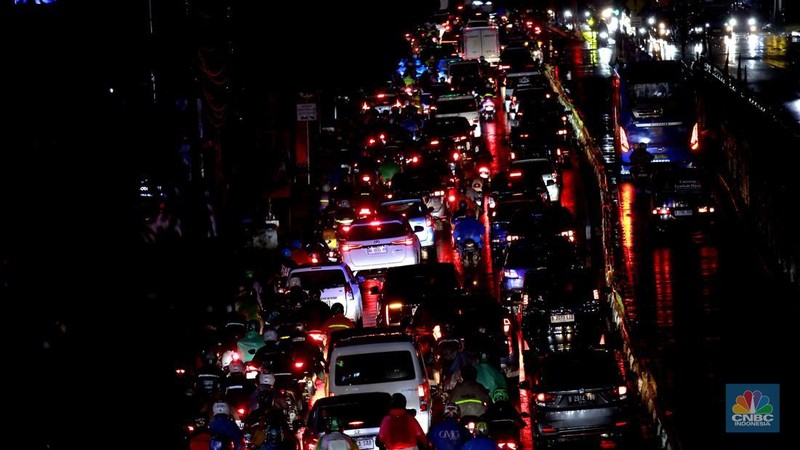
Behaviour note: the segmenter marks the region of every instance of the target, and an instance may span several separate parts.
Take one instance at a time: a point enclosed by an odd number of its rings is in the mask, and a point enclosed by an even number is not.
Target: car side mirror
[[[369,292],[370,290],[370,294],[374,295],[378,295],[380,292],[380,288],[377,286],[371,286]]]
[[[547,180],[546,184],[547,186],[551,186],[555,185],[555,181],[551,179]]]
[[[424,231],[424,227],[417,225],[418,226],[414,226],[414,232],[422,232]]]

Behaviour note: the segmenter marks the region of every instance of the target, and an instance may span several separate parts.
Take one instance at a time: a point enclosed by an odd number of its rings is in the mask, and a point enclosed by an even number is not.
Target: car
[[[510,169],[510,176],[516,173],[528,174],[541,176],[547,188],[550,201],[554,203],[560,202],[560,190],[559,175],[557,169],[551,160],[545,157],[540,158],[518,159],[511,162]]]
[[[503,49],[500,54],[499,69],[502,74],[509,72],[523,72],[537,69],[538,65],[529,46],[525,45],[517,45],[513,46],[509,46]]]
[[[387,392],[365,392],[325,397],[317,399],[305,418],[298,436],[300,443],[300,448],[306,450],[315,448],[317,441],[325,429],[325,420],[329,417],[336,417],[339,421],[342,432],[352,437],[360,450],[370,450],[377,449],[376,440],[383,417],[387,414],[391,404],[391,394]]]
[[[421,245],[416,233],[424,230],[422,226],[411,227],[407,218],[400,215],[382,216],[371,215],[357,218],[340,237],[338,244],[342,261],[346,264],[358,275],[363,271],[381,271],[391,267],[416,264],[421,263]]]
[[[539,210],[545,205],[540,197],[535,197],[529,198],[523,197],[513,198],[503,198],[497,202],[490,208],[489,219],[489,240],[493,256],[500,256],[507,245],[509,241],[508,236],[508,232],[512,219],[522,211],[535,210]]]
[[[378,213],[386,213],[399,214],[407,218],[410,225],[415,228],[418,226],[423,228],[421,231],[416,232],[421,246],[430,249],[434,247],[435,243],[435,230],[434,221],[432,215],[423,199],[418,197],[400,197],[380,203]]]
[[[565,239],[557,239],[518,240],[510,242],[507,248],[501,265],[500,288],[500,299],[502,304],[513,304],[519,301],[525,277],[532,271],[549,270],[574,270],[583,268],[574,246]]]
[[[521,302],[524,307],[521,326],[524,338],[533,355],[540,355],[548,352],[573,350],[579,348],[590,348],[599,344],[601,337],[605,331],[601,296],[608,295],[608,289],[603,288],[601,282],[588,271],[569,271],[546,270],[529,272],[524,277]]]
[[[419,346],[414,337],[408,334],[402,327],[372,328],[336,330],[332,335],[329,350],[327,372],[327,396],[339,396],[348,394],[370,392],[380,392],[401,393],[406,397],[408,409],[414,410],[414,416],[426,434],[429,429],[432,418],[431,410],[433,404],[428,373]]]
[[[551,239],[562,238],[577,247],[578,239],[575,220],[569,209],[564,206],[550,203],[537,208],[533,207],[518,210],[510,219],[506,229],[506,241],[510,242],[525,239]]]
[[[454,262],[430,262],[423,264],[390,268],[386,272],[383,283],[380,289],[375,288],[374,294],[378,294],[378,316],[376,322],[379,326],[389,326],[405,324],[415,313],[419,306],[431,302],[443,302],[450,297],[459,293],[462,286]]]
[[[577,351],[548,353],[536,364],[531,379],[535,381],[531,388],[531,416],[533,427],[534,448],[545,448],[557,442],[584,440],[594,437],[624,442],[632,428],[632,390],[626,378],[623,358],[617,351],[601,349],[590,349]]]
[[[341,262],[317,265],[304,265],[291,269],[286,280],[291,280],[290,284],[298,284],[304,291],[315,290],[320,291],[320,300],[331,306],[336,303],[341,303],[344,307],[344,315],[357,324],[362,324],[363,318],[363,300],[358,280],[347,264]]]
[[[480,108],[474,95],[470,94],[460,94],[456,93],[442,96],[438,98],[433,106],[435,108],[434,117],[438,118],[455,117],[465,117],[473,127],[473,138],[481,138],[480,116]]]
[[[710,226],[715,223],[718,208],[716,199],[710,187],[710,176],[701,169],[693,168],[662,170],[654,173],[650,183],[652,192],[650,196],[650,206],[651,218],[656,232],[663,233],[680,227],[687,228],[701,228]]]
[[[436,160],[425,159],[421,164],[406,167],[403,171],[396,174],[392,179],[392,198],[399,198],[411,196],[418,196],[423,199],[435,222],[434,227],[436,231],[442,230],[444,223],[449,220],[450,212],[447,200],[447,195],[449,191],[450,170],[446,163]]]

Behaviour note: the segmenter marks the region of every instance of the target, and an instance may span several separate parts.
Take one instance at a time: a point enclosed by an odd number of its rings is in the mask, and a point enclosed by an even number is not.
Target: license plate
[[[553,323],[561,323],[574,322],[574,314],[558,314],[554,315],[550,315],[550,322]]]
[[[361,438],[357,438],[355,439],[359,449],[365,449],[363,450],[373,449],[375,446],[375,441],[374,437],[365,437]]]
[[[691,210],[675,210],[673,214],[677,217],[680,216],[691,216],[693,215],[693,211]]]
[[[585,404],[586,400],[584,395],[579,394],[577,395],[570,395],[568,399],[569,403],[574,405],[578,405]]]
[[[378,246],[368,247],[367,249],[367,253],[371,255],[374,254],[380,254],[388,252],[386,246],[381,245],[383,246]]]
[[[656,160],[667,160],[668,158],[669,157],[665,154],[655,154],[653,159]]]

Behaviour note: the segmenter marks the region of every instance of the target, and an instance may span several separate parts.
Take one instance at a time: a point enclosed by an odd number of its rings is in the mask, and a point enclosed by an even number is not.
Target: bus
[[[612,75],[613,97],[614,142],[621,176],[630,176],[630,156],[635,143],[646,143],[648,152],[653,155],[653,162],[679,167],[692,167],[697,162],[700,151],[700,131],[694,91],[689,72],[680,61],[664,60],[635,61],[615,68]]]

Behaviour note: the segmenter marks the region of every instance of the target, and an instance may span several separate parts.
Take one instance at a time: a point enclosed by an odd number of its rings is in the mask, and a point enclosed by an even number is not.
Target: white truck
[[[479,59],[482,55],[488,63],[494,65],[498,65],[500,58],[500,50],[499,31],[497,26],[490,25],[488,26],[469,26],[464,28],[462,32],[463,36],[463,51],[461,55],[463,59]]]

